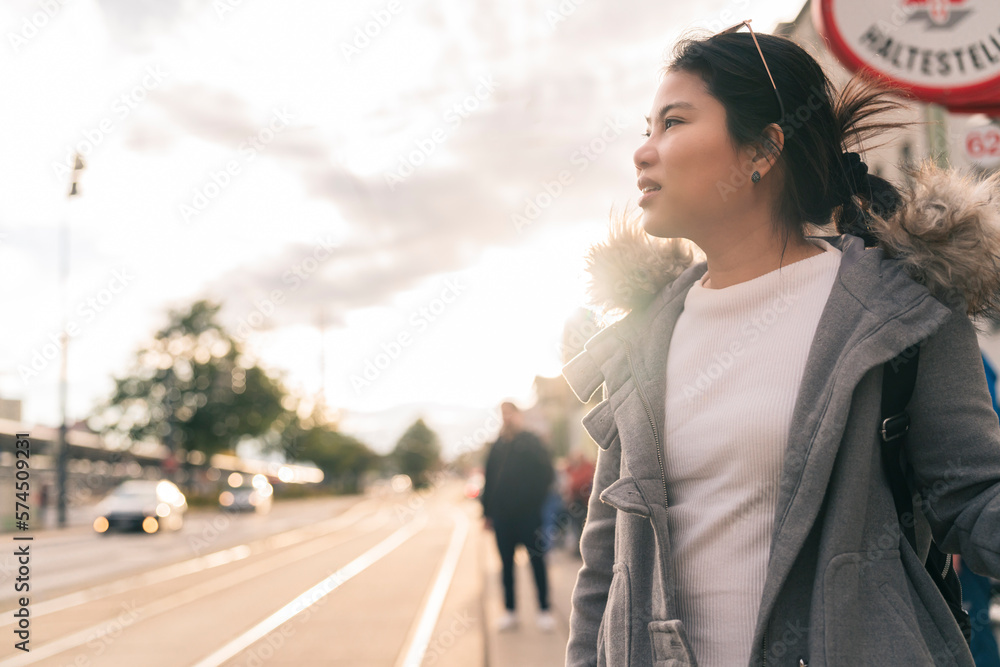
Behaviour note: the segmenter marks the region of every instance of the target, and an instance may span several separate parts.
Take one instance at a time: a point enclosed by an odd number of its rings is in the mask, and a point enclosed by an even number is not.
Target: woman
[[[866,79],[855,77],[837,98],[821,67],[802,48],[784,38],[738,31],[739,26],[709,38],[681,40],[654,96],[647,139],[634,153],[642,213],[640,223],[615,222],[609,240],[590,249],[591,301],[606,313],[627,313],[592,337],[562,373],[582,402],[603,386],[603,401],[582,420],[600,448],[581,546],[583,563],[573,592],[566,665],[692,665],[974,665],[962,631],[923,565],[932,538],[944,553],[961,553],[963,566],[985,576],[1000,577],[1000,424],[992,408],[971,316],[996,314],[1000,290],[1000,175],[979,183],[928,164],[908,171],[913,183],[902,190],[871,174],[852,146],[900,123],[874,123],[872,115],[901,106]],[[917,550],[902,536],[890,488],[880,466],[882,364],[915,346],[920,352],[904,454],[915,475]],[[697,262],[688,240],[705,253]]]

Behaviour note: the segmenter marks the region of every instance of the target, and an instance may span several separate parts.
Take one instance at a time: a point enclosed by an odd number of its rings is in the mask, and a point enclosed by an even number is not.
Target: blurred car
[[[219,504],[228,511],[241,512],[245,511],[266,514],[271,510],[273,498],[273,487],[264,475],[260,474],[255,475],[248,481],[239,473],[232,473],[228,480],[229,488],[221,492],[219,496]]]
[[[413,480],[409,475],[400,473],[393,475],[390,481],[390,486],[393,491],[397,493],[402,493],[413,489]]]
[[[139,531],[150,534],[166,530],[179,530],[183,524],[183,516],[187,509],[186,498],[176,485],[168,480],[127,480],[117,487],[97,505],[97,515],[93,523],[94,530],[104,536],[114,531]]]

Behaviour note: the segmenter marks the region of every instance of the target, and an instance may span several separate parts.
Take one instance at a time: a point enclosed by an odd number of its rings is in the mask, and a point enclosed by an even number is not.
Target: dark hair
[[[751,35],[744,31],[699,38],[683,37],[674,47],[672,59],[661,72],[683,71],[697,74],[705,81],[709,93],[725,107],[729,137],[736,148],[756,144],[772,155],[778,147],[762,132],[768,124],[778,123],[784,133],[784,143],[773,169],[784,179],[783,194],[777,202],[773,217],[783,230],[786,246],[789,232],[802,233],[804,223],[825,226],[833,216],[838,233],[849,233],[863,238],[868,246],[877,242],[868,228],[866,217],[873,214],[887,219],[901,204],[901,196],[895,185],[871,173],[854,194],[840,158],[846,150],[862,151],[862,142],[885,131],[921,123],[906,121],[871,122],[870,117],[892,110],[906,108],[906,103],[892,99],[893,95],[910,98],[906,92],[882,83],[864,72],[853,75],[838,97],[821,65],[799,45],[787,38],[755,32],[786,112],[782,118],[776,95]]]

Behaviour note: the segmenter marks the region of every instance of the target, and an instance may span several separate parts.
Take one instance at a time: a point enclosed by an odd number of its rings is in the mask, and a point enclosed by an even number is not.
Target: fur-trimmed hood
[[[952,169],[943,169],[926,160],[908,171],[912,185],[899,187],[904,201],[889,220],[875,218],[870,225],[887,257],[900,260],[909,275],[936,296],[957,290],[965,296],[969,316],[1000,317],[1000,172],[981,178]],[[651,236],[635,223],[623,217],[612,222],[607,239],[590,247],[587,260],[589,302],[606,321],[646,306],[660,290],[693,264],[704,260],[704,254],[691,242],[678,238],[664,239]]]

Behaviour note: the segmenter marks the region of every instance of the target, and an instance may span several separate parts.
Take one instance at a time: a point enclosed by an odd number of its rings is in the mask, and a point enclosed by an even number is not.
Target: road
[[[429,491],[276,502],[269,515],[235,515],[216,510],[190,511],[181,532],[100,536],[86,526],[38,532],[30,543],[30,653],[15,649],[14,625],[16,561],[13,534],[0,536],[9,542],[0,565],[0,631],[7,639],[0,647],[0,667],[29,664],[57,667],[250,667],[300,665],[480,667],[538,667],[564,664],[570,596],[581,561],[561,547],[547,555],[552,610],[558,624],[554,633],[544,633],[533,625],[538,606],[526,552],[520,546],[516,556],[517,612],[522,625],[515,633],[495,633],[495,624],[503,610],[500,564],[493,533],[482,529],[480,504],[463,496],[463,483],[456,480]],[[1000,608],[993,607],[994,622],[1000,621]]]
[[[482,665],[485,652],[483,587],[484,575],[479,545],[483,543],[478,504],[462,497],[462,483],[451,482],[430,492],[280,502],[268,516],[235,515],[219,511],[191,511],[178,533],[99,535],[84,527],[38,533],[31,543],[30,653],[15,649],[13,611],[16,605],[13,581],[17,567],[11,546],[3,560],[0,629],[8,639],[0,646],[0,667],[28,664],[59,667],[120,666],[387,665]]]

